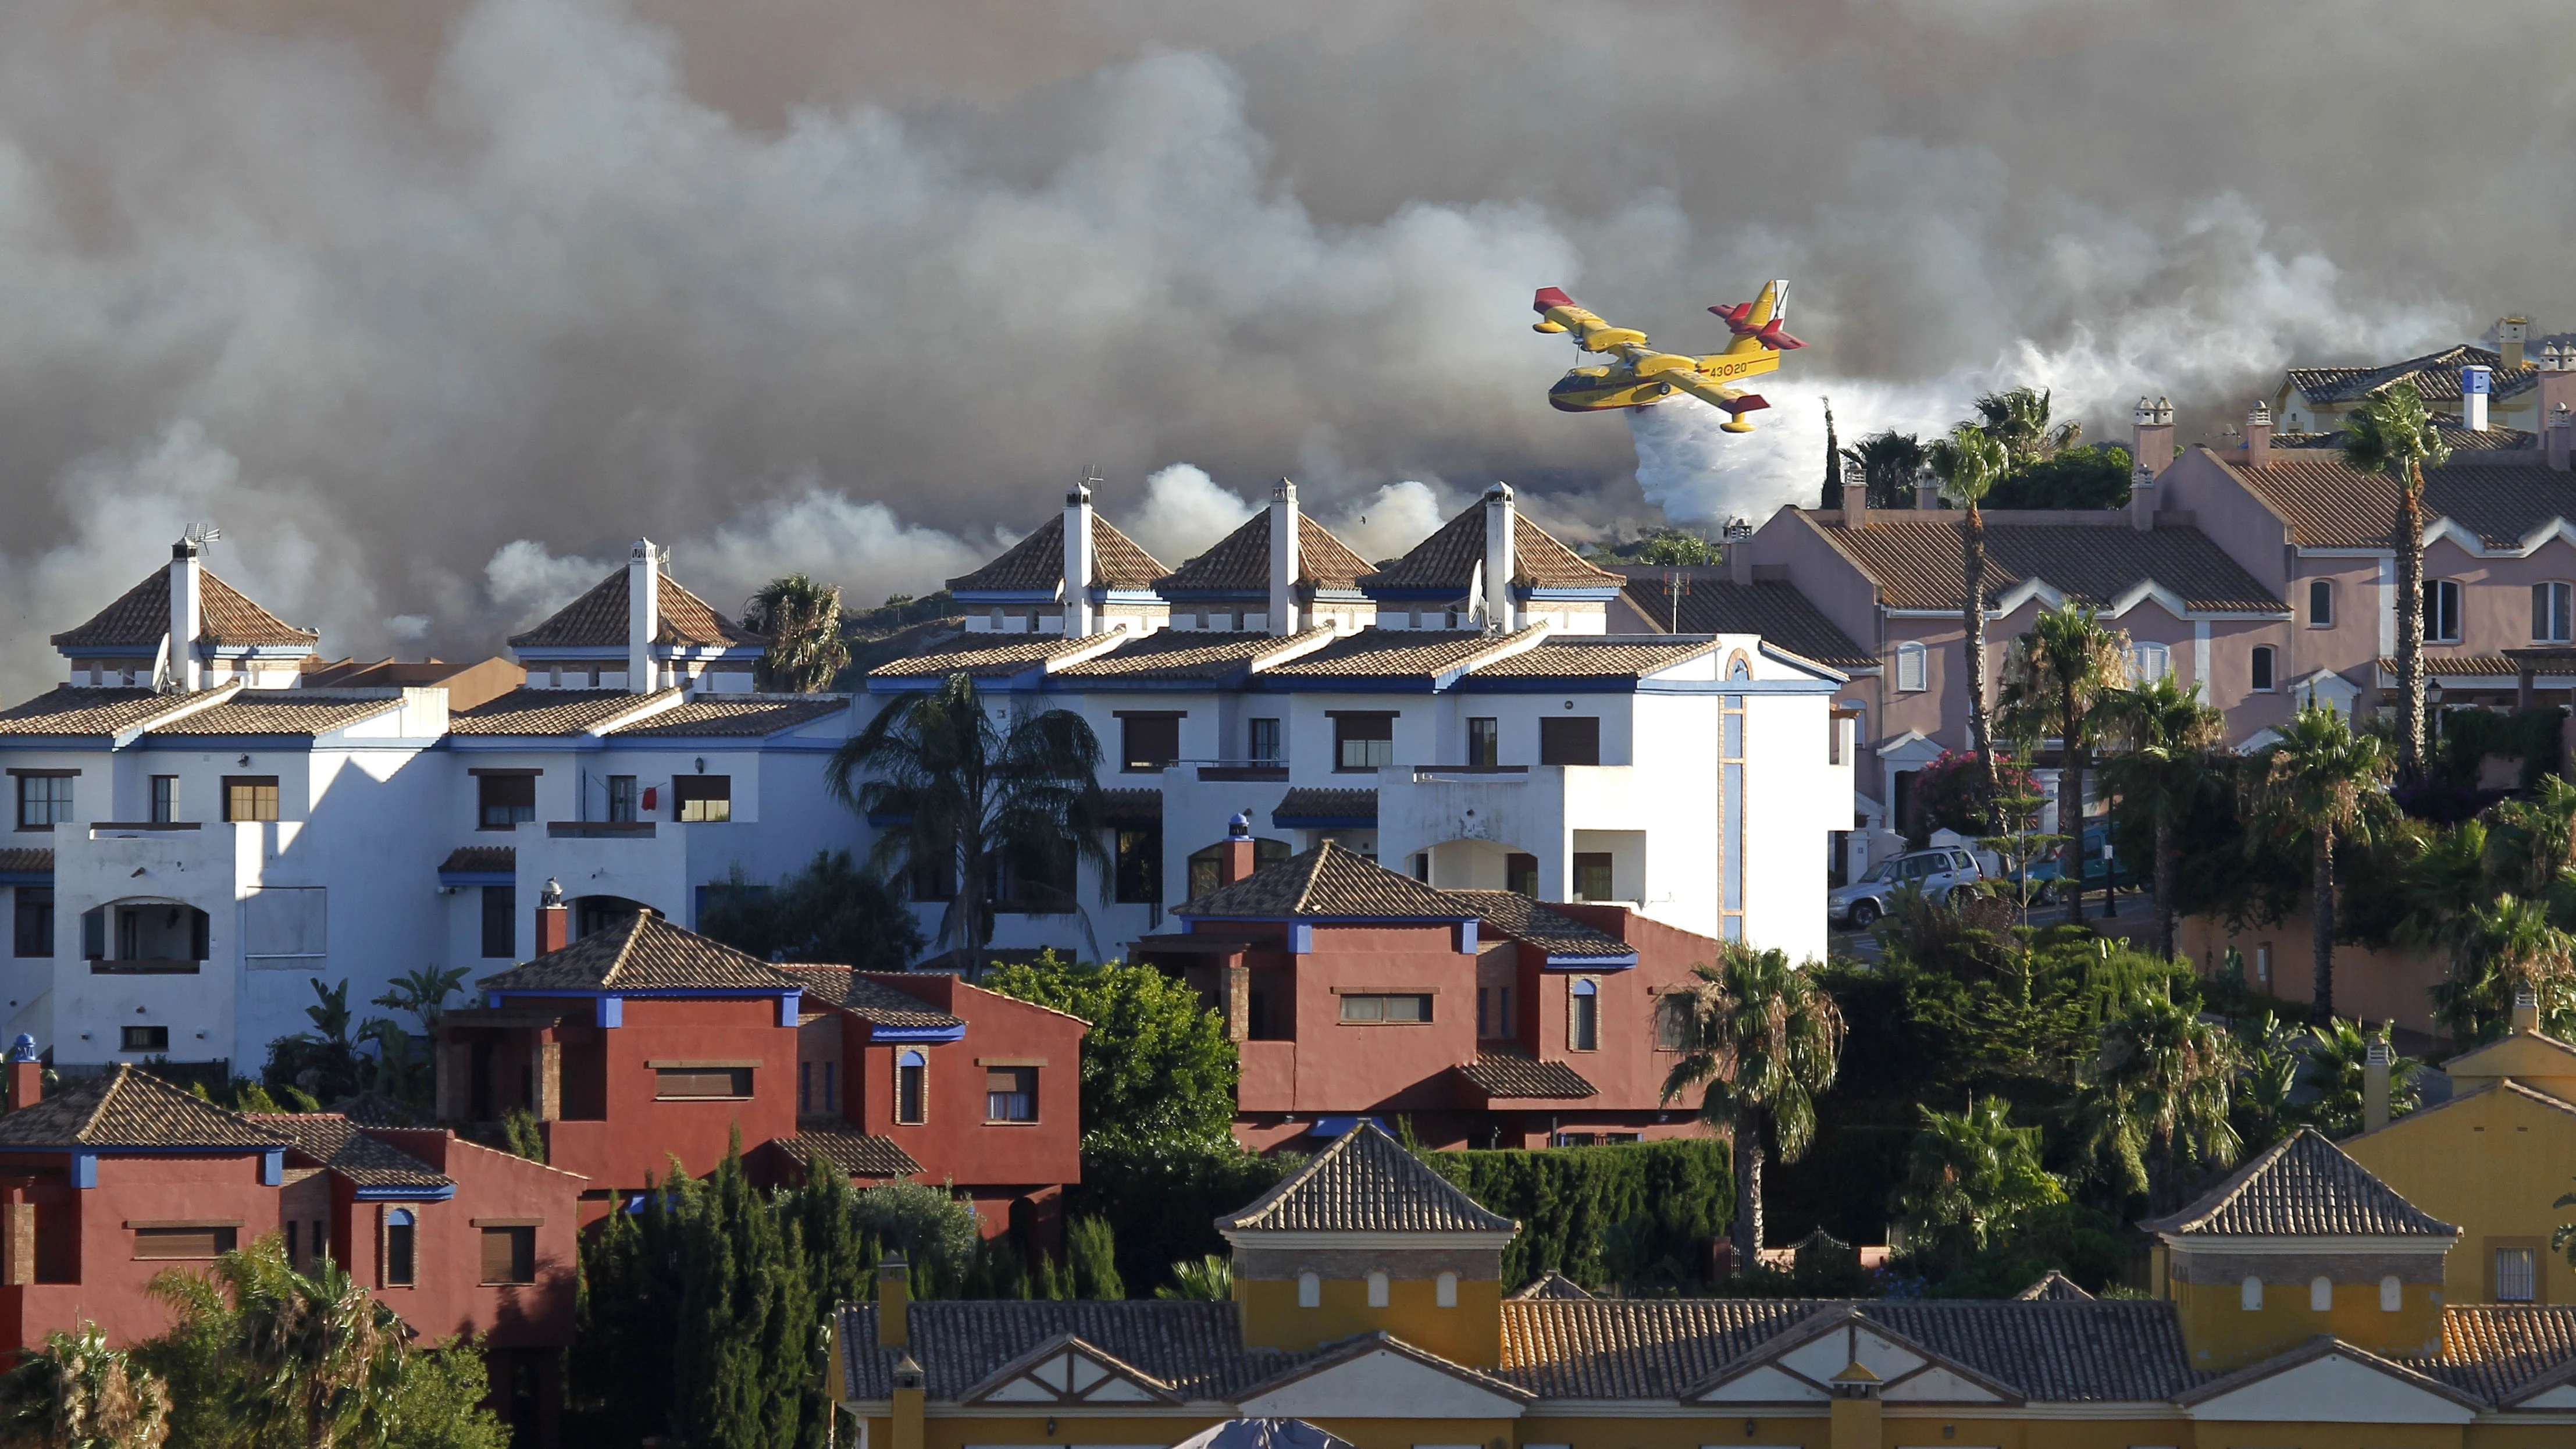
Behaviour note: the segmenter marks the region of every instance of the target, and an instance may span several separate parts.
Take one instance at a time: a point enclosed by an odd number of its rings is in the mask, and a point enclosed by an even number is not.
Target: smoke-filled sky
[[[1648,4],[726,0],[9,0],[0,18],[0,684],[20,695],[57,669],[44,643],[157,565],[186,522],[221,525],[212,566],[341,652],[472,657],[605,572],[639,533],[673,544],[675,572],[721,608],[790,568],[840,583],[855,604],[932,588],[1040,521],[1087,463],[1103,468],[1108,513],[1171,564],[1216,538],[1284,473],[1370,557],[1390,556],[1495,477],[1569,537],[1763,514],[1818,487],[1825,394],[1843,433],[1944,427],[1983,389],[2027,381],[2114,436],[2140,391],[2172,394],[2194,432],[2235,414],[2289,362],[2367,361],[2476,336],[2506,310],[2576,327],[2576,189],[2563,7],[1880,0]],[[1572,349],[1528,332],[1532,290],[1552,284],[1670,346],[1711,351],[1725,334],[1701,306],[1742,300],[1768,275],[1792,278],[1793,353],[1748,438],[1688,400],[1634,415],[1558,415],[1543,400]]]

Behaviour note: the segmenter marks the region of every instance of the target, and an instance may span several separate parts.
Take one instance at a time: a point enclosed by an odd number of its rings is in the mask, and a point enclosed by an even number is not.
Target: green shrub
[[[1715,1140],[1687,1139],[1632,1145],[1524,1150],[1473,1150],[1425,1154],[1430,1165],[1490,1210],[1516,1218],[1523,1226],[1504,1256],[1503,1281],[1515,1289],[1553,1270],[1591,1289],[1619,1287],[1631,1292],[1665,1291],[1706,1282],[1709,1244],[1730,1222],[1734,1192],[1727,1146]]]

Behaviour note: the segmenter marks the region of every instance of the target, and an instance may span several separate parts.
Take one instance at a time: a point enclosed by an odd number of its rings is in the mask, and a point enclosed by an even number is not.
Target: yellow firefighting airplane
[[[1649,406],[1680,391],[1707,401],[1731,415],[1721,429],[1739,434],[1753,430],[1742,414],[1769,407],[1763,398],[1724,385],[1779,368],[1781,352],[1805,345],[1783,331],[1787,281],[1772,280],[1751,303],[1706,309],[1725,320],[1735,338],[1724,352],[1700,357],[1652,350],[1645,332],[1612,326],[1555,287],[1538,290],[1533,305],[1542,318],[1532,329],[1542,333],[1570,333],[1578,351],[1616,358],[1610,365],[1574,368],[1549,389],[1552,406],[1573,412]]]

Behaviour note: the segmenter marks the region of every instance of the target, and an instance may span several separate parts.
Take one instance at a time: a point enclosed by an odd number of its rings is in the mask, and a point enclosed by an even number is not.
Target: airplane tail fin
[[[1574,301],[1562,290],[1554,287],[1538,289],[1534,297],[1533,310],[1542,314],[1554,308],[1572,306]]]
[[[1730,307],[1711,306],[1708,310],[1724,319],[1736,339],[1727,350],[1734,353],[1747,352],[1759,348],[1781,352],[1803,347],[1805,343],[1783,331],[1789,282],[1784,279],[1775,279],[1766,283],[1755,300]]]

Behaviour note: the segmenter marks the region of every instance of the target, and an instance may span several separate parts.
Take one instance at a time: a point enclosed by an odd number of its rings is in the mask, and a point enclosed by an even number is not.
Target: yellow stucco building
[[[1220,1222],[1237,1266],[1234,1302],[906,1302],[899,1266],[883,1281],[879,1302],[844,1306],[836,1321],[834,1395],[861,1424],[865,1449],[1161,1449],[1230,1417],[1303,1418],[1366,1449],[2197,1449],[2523,1449],[2576,1444],[2576,1305],[2454,1305],[2442,1284],[2458,1231],[2310,1132],[2276,1146],[2156,1230],[2171,1297],[2097,1302],[2064,1284],[2012,1301],[1602,1300],[1566,1288],[1504,1296],[1500,1256],[1515,1231],[1365,1122],[1252,1205]]]

